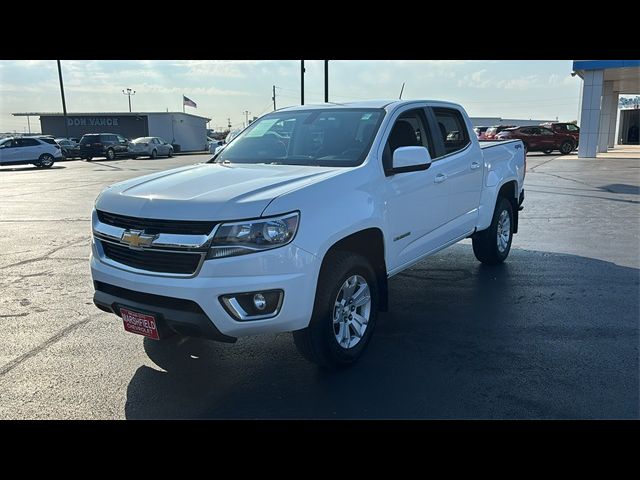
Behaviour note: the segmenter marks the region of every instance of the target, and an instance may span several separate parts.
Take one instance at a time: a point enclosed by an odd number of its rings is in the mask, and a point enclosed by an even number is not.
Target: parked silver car
[[[148,156],[153,159],[159,156],[163,156],[172,157],[174,153],[173,146],[162,139],[158,137],[140,137],[130,141],[129,150],[131,157],[135,159],[139,156]]]

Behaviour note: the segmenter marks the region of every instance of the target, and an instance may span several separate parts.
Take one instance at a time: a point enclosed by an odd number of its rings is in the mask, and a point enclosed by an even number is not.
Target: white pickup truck
[[[194,336],[230,342],[247,335],[291,331],[297,347],[306,358],[330,369],[350,364],[360,357],[372,336],[378,312],[386,310],[389,278],[436,252],[470,236],[476,258],[485,264],[501,264],[509,253],[513,235],[518,229],[518,212],[524,199],[525,153],[521,140],[479,143],[464,108],[449,102],[410,100],[296,106],[275,111],[255,121],[207,162],[152,174],[111,185],[98,196],[92,216],[92,242],[91,269],[95,287],[94,304],[123,318],[125,330],[160,340],[171,335]]]

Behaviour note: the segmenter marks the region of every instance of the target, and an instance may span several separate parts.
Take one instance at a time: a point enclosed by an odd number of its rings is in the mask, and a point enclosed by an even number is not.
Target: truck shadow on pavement
[[[189,339],[164,343],[144,339],[144,350],[159,369],[140,366],[127,386],[126,418],[461,418],[639,418],[638,332],[640,271],[604,261],[572,255],[514,249],[505,265],[490,268],[477,263],[468,244],[457,244],[391,279],[391,310],[381,315],[366,355],[353,368],[328,373],[305,361],[297,352],[289,334],[245,338],[232,345]]]

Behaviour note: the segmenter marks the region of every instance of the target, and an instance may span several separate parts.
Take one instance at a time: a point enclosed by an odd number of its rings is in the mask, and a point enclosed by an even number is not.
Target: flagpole
[[[184,93],[183,95],[183,113],[185,113],[185,109],[184,98]]]

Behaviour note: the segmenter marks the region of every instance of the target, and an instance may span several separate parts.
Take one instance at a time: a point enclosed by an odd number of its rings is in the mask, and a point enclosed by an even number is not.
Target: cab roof
[[[382,99],[374,99],[362,101],[337,103],[339,102],[333,102],[318,104],[308,104],[283,108],[278,110],[279,111],[313,110],[314,109],[330,109],[334,108],[338,109],[345,108],[381,108],[388,111],[401,106],[417,103],[428,103],[442,106],[459,107],[459,105],[451,102],[423,99],[402,100]]]

